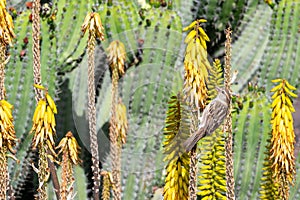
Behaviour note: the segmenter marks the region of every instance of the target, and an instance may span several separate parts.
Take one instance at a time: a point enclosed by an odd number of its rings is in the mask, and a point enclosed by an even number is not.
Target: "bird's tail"
[[[184,147],[186,152],[192,151],[191,150],[201,138],[203,138],[205,134],[205,132],[204,128],[201,128],[194,133],[184,142],[183,147]]]

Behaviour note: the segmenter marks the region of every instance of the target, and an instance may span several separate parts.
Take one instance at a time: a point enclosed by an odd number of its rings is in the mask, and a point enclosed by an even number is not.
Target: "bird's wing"
[[[184,142],[183,147],[185,148],[186,152],[192,151],[191,150],[196,144],[199,140],[205,136],[205,131],[203,127],[199,129],[197,129],[199,130],[194,133]]]
[[[213,120],[213,123],[207,123],[206,134],[209,135],[213,132],[220,126],[227,115],[228,114],[227,109],[228,111],[228,106],[221,103],[215,103],[213,107],[212,105],[209,111],[210,113],[211,111],[211,119],[207,119],[209,120]]]

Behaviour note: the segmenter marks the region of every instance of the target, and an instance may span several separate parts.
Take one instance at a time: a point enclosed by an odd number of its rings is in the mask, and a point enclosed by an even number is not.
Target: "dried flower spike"
[[[119,74],[122,75],[126,72],[124,72],[124,67],[126,58],[126,54],[125,47],[123,43],[117,40],[113,41],[112,41],[107,49],[108,53],[108,61],[110,66],[112,70],[116,67],[117,67]]]
[[[60,193],[60,199],[63,200],[72,199],[73,193],[74,187],[73,189],[73,184],[75,180],[73,176],[73,167],[71,166],[79,164],[81,161],[79,157],[80,149],[80,148],[75,138],[71,132],[69,131],[66,135],[60,142],[58,146],[55,148],[60,149],[60,150],[58,154],[62,154],[62,160],[61,164],[62,168],[62,173],[61,177],[62,177]]]
[[[126,138],[128,126],[127,118],[126,113],[126,107],[123,103],[119,102],[116,106],[116,117],[117,125],[116,123],[117,132],[119,133],[120,137],[121,140],[124,145],[126,142]]]
[[[66,152],[68,154],[69,158],[72,163],[72,164],[76,165],[80,163],[81,161],[79,157],[80,152],[80,148],[75,137],[73,136],[72,132],[69,131],[66,135],[60,142],[56,149],[60,149],[58,153],[59,154]]]
[[[97,37],[101,40],[104,40],[104,29],[102,25],[101,18],[100,20],[100,15],[98,13],[92,12],[87,15],[81,28],[81,29],[84,35],[85,33],[88,29],[90,33],[95,33],[96,37]]]

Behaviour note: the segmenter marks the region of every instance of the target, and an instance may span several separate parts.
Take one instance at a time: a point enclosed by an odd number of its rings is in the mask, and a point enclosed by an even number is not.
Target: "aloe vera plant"
[[[185,48],[184,39],[187,34],[181,30],[197,19],[206,19],[202,26],[210,40],[207,44],[208,60],[212,66],[212,58],[219,58],[223,65],[225,35],[224,31],[230,24],[232,31],[231,71],[238,70],[238,75],[231,89],[241,95],[238,111],[232,114],[233,138],[233,159],[235,186],[235,198],[240,199],[256,199],[260,197],[260,187],[264,169],[264,161],[271,130],[271,94],[270,89],[274,86],[271,80],[281,78],[288,80],[291,85],[299,89],[299,65],[300,45],[299,41],[300,5],[297,0],[283,0],[275,2],[272,8],[262,1],[250,0],[239,0],[217,1],[212,0],[160,1],[90,1],[53,0],[41,3],[41,73],[43,85],[54,99],[58,110],[56,121],[56,145],[66,132],[72,131],[82,149],[83,164],[74,168],[74,181],[75,199],[84,199],[91,198],[93,185],[90,153],[90,140],[88,134],[88,90],[87,75],[88,57],[87,44],[88,36],[81,35],[81,26],[87,13],[92,11],[99,13],[104,29],[104,41],[96,40],[95,51],[96,128],[99,150],[100,168],[109,174],[112,170],[112,163],[109,151],[109,125],[111,109],[111,89],[112,85],[107,48],[112,41],[119,40],[124,44],[126,50],[125,73],[120,77],[118,85],[118,94],[126,108],[128,123],[126,142],[122,147],[120,184],[122,199],[149,199],[163,187],[165,182],[165,166],[162,142],[164,137],[163,132],[169,99],[183,89]],[[10,55],[5,67],[5,85],[7,100],[13,105],[14,127],[18,141],[15,146],[16,156],[20,163],[8,158],[9,182],[17,199],[32,197],[38,187],[37,176],[32,167],[32,163],[37,163],[37,153],[31,150],[33,134],[29,134],[35,107],[33,80],[32,26],[30,5],[20,0],[7,1],[7,8],[13,17],[15,38],[5,54]],[[297,199],[299,195],[299,178],[289,190],[289,199]],[[48,185],[48,199],[55,198],[50,179]],[[299,157],[295,157],[296,174],[299,174]],[[256,89],[247,90],[250,80]],[[50,12],[45,14],[42,10],[50,7]],[[201,190],[204,186],[200,184],[197,190]],[[199,177],[204,177],[199,169]],[[208,85],[208,95],[211,90]],[[100,198],[102,186],[100,185]],[[199,146],[204,145],[204,140]],[[110,188],[113,190],[113,182]],[[59,171],[60,167],[55,164]]]

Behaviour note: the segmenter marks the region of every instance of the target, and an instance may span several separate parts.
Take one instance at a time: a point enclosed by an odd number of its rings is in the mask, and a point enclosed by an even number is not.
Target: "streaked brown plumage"
[[[222,88],[216,87],[218,93],[217,97],[210,102],[205,108],[202,115],[202,119],[198,130],[187,139],[184,143],[184,147],[186,151],[187,152],[192,151],[191,150],[196,144],[200,139],[207,135],[211,135],[222,123],[225,118],[229,112],[230,94],[228,90]]]

